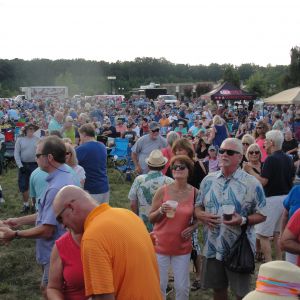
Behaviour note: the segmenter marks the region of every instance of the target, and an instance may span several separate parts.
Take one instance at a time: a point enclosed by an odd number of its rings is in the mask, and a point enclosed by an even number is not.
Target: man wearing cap
[[[255,246],[255,233],[253,225],[263,222],[266,214],[265,210],[266,202],[262,186],[257,179],[239,168],[243,155],[243,147],[241,141],[235,138],[228,138],[223,141],[219,150],[221,170],[210,174],[205,177],[201,183],[198,196],[196,202],[195,212],[196,216],[204,225],[204,236],[205,236],[203,252],[204,257],[201,282],[205,288],[212,288],[214,292],[214,300],[222,300],[227,299],[227,290],[229,284],[231,289],[238,299],[242,299],[250,290],[251,274],[243,274],[230,271],[224,266],[223,262],[234,243],[239,237],[241,233],[241,226],[247,224],[247,235],[253,250]],[[222,219],[223,213],[223,207],[230,205],[233,209],[233,213],[229,221]]]
[[[197,119],[196,118],[193,122],[193,125],[190,127],[189,132],[190,133],[191,133],[193,137],[196,137],[200,130],[203,129],[204,129],[204,133],[205,131],[205,130],[202,126],[202,122],[201,122]]]
[[[38,165],[37,165],[35,157],[36,148],[39,138],[34,136],[34,132],[39,128],[35,125],[30,123],[25,126],[24,131],[24,136],[19,137],[16,142],[14,152],[14,157],[17,165],[19,169],[18,176],[18,181],[19,189],[22,194],[23,202],[23,208],[21,213],[29,213],[30,208],[29,201],[29,181],[31,173],[36,169]]]
[[[167,147],[167,142],[165,138],[160,135],[160,127],[158,123],[153,121],[149,125],[150,133],[141,137],[140,137],[132,148],[132,159],[136,167],[136,171],[140,174],[146,174],[149,170],[145,159],[148,158],[152,150],[161,149]]]
[[[165,158],[160,150],[156,149],[151,152],[149,157],[146,160],[149,170],[148,174],[143,174],[136,177],[130,190],[128,195],[129,201],[130,199],[131,210],[135,213],[142,219],[150,233],[153,229],[153,225],[148,218],[152,203],[152,199],[157,189],[163,185],[169,184],[175,181],[171,178],[163,175],[162,170],[169,159]]]

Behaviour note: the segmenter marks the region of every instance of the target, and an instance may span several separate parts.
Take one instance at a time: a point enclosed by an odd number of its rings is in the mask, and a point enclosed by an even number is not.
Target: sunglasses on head
[[[225,153],[230,156],[233,156],[235,154],[240,154],[240,152],[234,150],[228,149],[224,149],[220,148],[219,151],[220,154],[224,154]]]
[[[159,128],[155,129],[150,131],[154,132],[152,133],[159,132]]]
[[[184,170],[188,167],[184,164],[176,164],[178,165],[174,164],[171,168],[173,170]]]
[[[259,154],[261,153],[258,151],[249,151],[249,154],[253,155],[254,154],[258,155]]]

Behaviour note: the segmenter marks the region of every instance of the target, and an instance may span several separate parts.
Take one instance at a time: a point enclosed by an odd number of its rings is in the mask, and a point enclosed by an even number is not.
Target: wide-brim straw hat
[[[161,167],[165,165],[167,163],[168,159],[165,157],[163,155],[161,151],[157,149],[156,149],[152,151],[147,159],[145,160],[148,165],[148,166],[155,167]]]
[[[285,261],[273,261],[261,265],[259,270],[258,277],[256,283],[256,290],[251,292],[244,297],[243,300],[289,300],[298,299],[297,292],[300,296],[300,268],[293,264]],[[277,289],[280,285],[281,291],[285,291],[289,292],[288,287],[293,287],[296,294],[290,293],[290,295],[277,295],[278,291]]]

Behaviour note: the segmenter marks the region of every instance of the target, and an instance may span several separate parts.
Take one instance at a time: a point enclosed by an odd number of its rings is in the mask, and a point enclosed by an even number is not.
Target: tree
[[[228,82],[234,85],[239,88],[240,86],[240,80],[239,75],[236,69],[232,66],[228,66],[225,70],[223,76],[223,82]]]
[[[249,92],[255,94],[259,97],[266,95],[267,89],[267,83],[262,73],[261,72],[257,72],[250,76],[250,77],[246,83],[247,89]]]
[[[64,73],[59,75],[55,80],[55,85],[62,86],[67,86],[69,91],[69,95],[73,95],[81,93],[80,92],[80,90],[77,84],[74,82],[72,74],[70,72],[66,72]]]
[[[291,55],[290,72],[290,78],[293,85],[294,86],[298,86],[300,83],[300,47],[297,46],[291,49],[290,57]]]
[[[199,97],[204,94],[212,90],[212,85],[210,84],[204,83],[202,84],[198,84],[196,87],[196,96]]]

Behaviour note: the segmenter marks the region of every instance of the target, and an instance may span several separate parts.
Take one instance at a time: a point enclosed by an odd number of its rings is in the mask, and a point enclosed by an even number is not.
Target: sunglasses
[[[61,224],[63,223],[62,216],[62,215],[68,207],[69,209],[70,207],[70,203],[72,203],[76,201],[76,199],[71,200],[68,204],[65,205],[65,206],[58,214],[56,217],[56,221]]]
[[[154,132],[152,133],[159,132],[159,128],[155,129],[150,131]]]
[[[225,153],[230,156],[233,156],[235,154],[240,154],[240,152],[233,150],[228,149],[224,149],[220,148],[219,151],[220,154],[224,154]]]
[[[249,146],[251,144],[247,143],[242,143],[243,146]]]
[[[186,165],[182,164],[175,165],[175,164],[170,168],[173,170],[184,170],[188,167]]]
[[[67,152],[64,154],[69,155],[71,154],[71,152]]]
[[[37,159],[41,157],[42,156],[44,156],[48,154],[38,153],[35,155]]]
[[[256,127],[256,129],[262,129],[262,127]]]
[[[260,154],[260,152],[258,151],[249,151],[250,156],[251,155],[255,154],[256,155]]]

